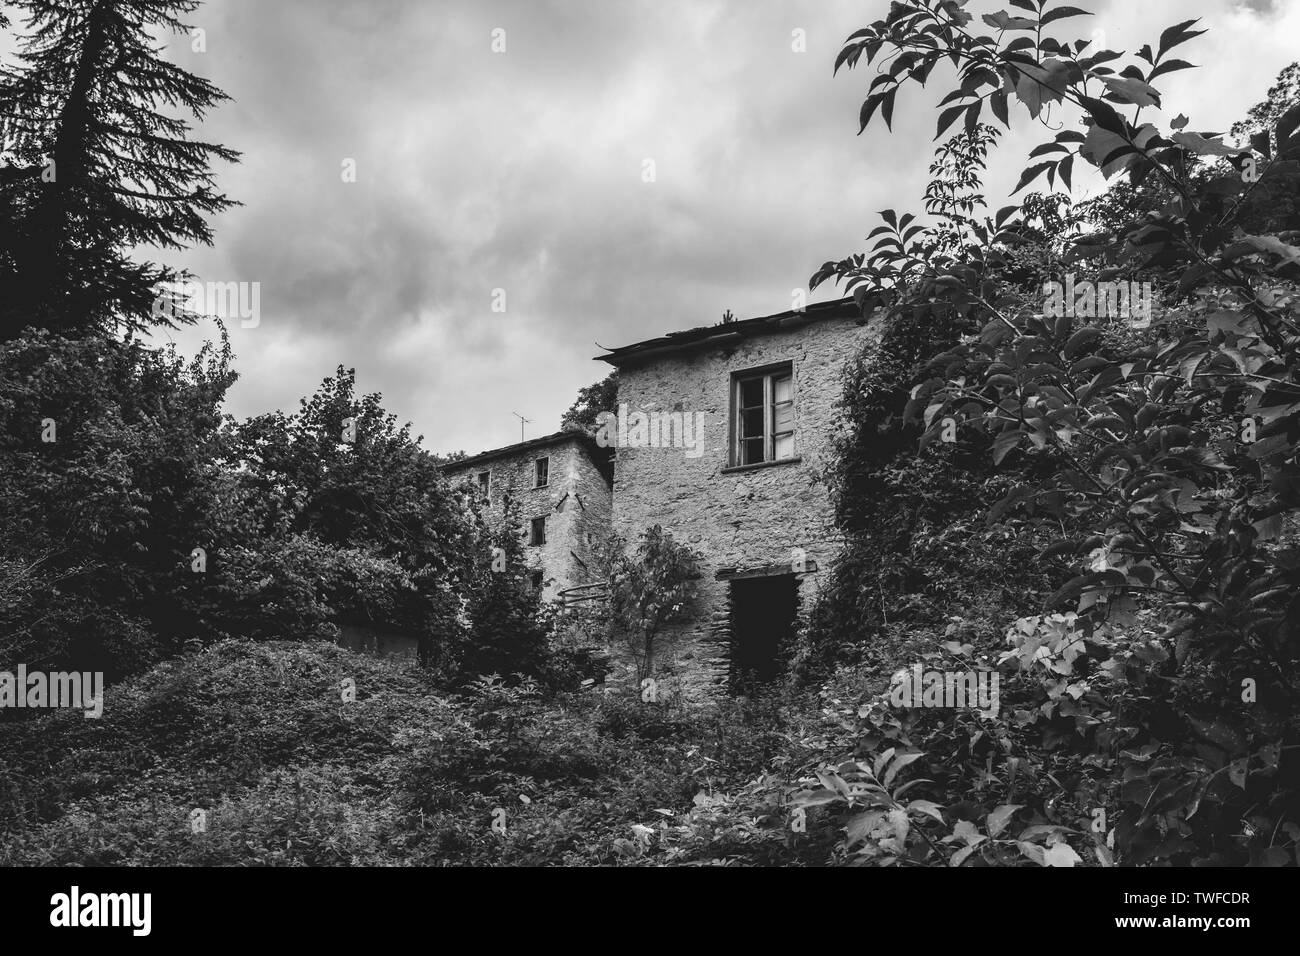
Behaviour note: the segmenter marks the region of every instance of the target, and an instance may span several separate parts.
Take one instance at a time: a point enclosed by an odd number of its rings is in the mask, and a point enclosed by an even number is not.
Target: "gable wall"
[[[525,557],[530,570],[541,570],[545,577],[543,599],[553,599],[562,589],[595,580],[594,544],[609,532],[612,491],[580,442],[568,441],[461,467],[452,464],[445,469],[451,479],[473,482],[481,471],[491,471],[490,501],[482,514],[494,531],[504,522],[503,500],[507,491],[518,505],[522,537],[526,543],[531,519],[548,516],[546,545],[538,547],[525,545]],[[550,458],[548,486],[533,488],[533,460],[545,456]]]
[[[750,568],[791,562],[801,548],[820,570],[800,574],[801,613],[805,615],[839,548],[830,499],[818,476],[828,462],[844,366],[857,355],[870,329],[850,319],[829,319],[741,341],[733,347],[714,346],[699,352],[669,355],[621,368],[618,401],[631,411],[705,412],[705,450],[699,458],[689,458],[681,448],[617,448],[613,498],[613,530],[633,543],[642,530],[657,523],[702,554],[700,598],[691,623],[673,628],[670,653],[659,660],[665,680],[690,697],[711,696],[727,679],[728,584],[715,576],[723,568]],[[730,470],[731,381],[733,373],[784,361],[793,362],[796,461],[742,470]]]

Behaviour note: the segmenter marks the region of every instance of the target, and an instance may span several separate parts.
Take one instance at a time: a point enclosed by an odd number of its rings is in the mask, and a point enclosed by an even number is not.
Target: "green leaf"
[[[1050,58],[1040,63],[1022,62],[1018,57],[1011,66],[1014,76],[1014,92],[1018,99],[1026,105],[1032,116],[1036,118],[1045,104],[1051,102],[1060,102],[1071,82],[1082,78],[1076,65],[1057,58]]]
[[[878,829],[885,816],[884,810],[869,810],[851,818],[846,825],[846,848],[851,849],[857,844],[866,841],[872,832]]]
[[[837,74],[840,67],[853,55],[858,52],[861,48],[859,44],[849,44],[843,48],[837,56],[834,64],[833,75]]]
[[[1056,867],[1072,867],[1081,862],[1081,858],[1067,843],[1061,842],[1047,848],[1044,854],[1043,866]]]
[[[990,106],[996,118],[1000,121],[1009,129],[1009,122],[1008,99],[1007,93],[1003,90],[999,90],[990,95]]]
[[[879,777],[886,763],[891,759],[895,752],[896,748],[891,747],[878,755],[874,763],[872,772],[874,777]]]
[[[982,16],[983,22],[999,30],[1036,30],[1038,25],[1038,21],[1020,17],[1014,17],[1005,11],[998,11],[993,14],[986,14]]]
[[[1008,428],[998,434],[994,441],[992,451],[993,461],[995,465],[999,464],[1013,448],[1017,446],[1024,431],[1018,428]]]
[[[1056,164],[1049,162],[1045,162],[1025,169],[1019,182],[1013,190],[1013,194],[1021,190],[1040,175],[1041,175]]]
[[[962,104],[944,110],[939,116],[935,138],[938,139],[957,119],[968,108],[966,104]]]
[[[1047,866],[1046,857],[1044,849],[1036,844],[1030,843],[1023,841],[1018,841],[1017,846],[1022,854],[1040,866]]]
[[[986,829],[990,838],[995,838],[1005,829],[1015,812],[1023,807],[1023,805],[1013,804],[1002,804],[989,813],[986,822]]]
[[[1040,551],[1040,560],[1048,560],[1057,557],[1076,554],[1078,546],[1078,539],[1066,539],[1055,542]]]
[[[882,116],[886,123],[887,127],[892,133],[892,118],[896,95],[899,88],[896,86],[885,96],[882,109]]]
[[[1126,139],[1128,132],[1128,126],[1113,107],[1101,100],[1081,95],[1079,99],[1080,104],[1086,109],[1096,125],[1107,131]]]
[[[1052,10],[1044,14],[1039,23],[1044,26],[1057,20],[1083,15],[1094,15],[1090,12],[1076,7],[1064,6]]]
[[[959,867],[962,863],[979,849],[978,845],[964,847],[955,852],[949,862],[949,867]]]
[[[1029,155],[1029,159],[1055,152],[1068,153],[1068,147],[1058,142],[1053,141],[1048,143],[1041,144],[1033,149]]]
[[[953,827],[952,837],[962,840],[969,846],[973,847],[985,842],[987,838],[981,834],[973,822],[966,820],[961,820]]]
[[[1248,759],[1246,756],[1233,761],[1229,766],[1228,773],[1229,780],[1232,784],[1244,790],[1246,786]]]
[[[849,789],[847,784],[837,773],[817,771],[816,775],[823,786],[827,789],[835,792],[845,799],[849,798]]]
[[[1102,336],[1102,330],[1095,326],[1084,326],[1072,334],[1065,344],[1064,352],[1067,357],[1073,357]]]
[[[1164,74],[1182,70],[1196,68],[1196,65],[1186,61],[1178,59],[1172,59],[1163,62],[1156,66],[1147,77],[1148,81],[1153,80]]]
[[[908,810],[929,816],[941,823],[945,822],[941,812],[941,806],[930,801],[918,799],[911,801],[908,805]]]
[[[1154,127],[1147,123],[1134,132],[1130,141],[1127,132],[1123,135],[1113,133],[1098,123],[1090,128],[1080,153],[1088,161],[1099,168],[1108,179],[1132,165],[1141,150],[1157,135]]]
[[[1278,146],[1280,150],[1283,143],[1290,139],[1300,125],[1300,104],[1289,108],[1279,121],[1276,130]]]
[[[1300,262],[1300,248],[1284,242],[1274,236],[1268,235],[1249,235],[1243,237],[1243,241],[1262,251],[1266,251],[1281,256],[1286,262]]]
[[[1044,602],[1044,609],[1051,609],[1065,604],[1077,598],[1091,579],[1091,575],[1078,575],[1067,582]]]
[[[1208,139],[1197,133],[1183,132],[1174,133],[1171,138],[1173,142],[1200,155],[1233,156],[1238,155],[1242,150],[1230,147],[1216,140]]]
[[[826,790],[812,792],[804,792],[795,796],[790,803],[794,806],[808,808],[842,801],[846,799],[834,791]]]
[[[1102,82],[1112,94],[1125,102],[1144,107],[1160,105],[1160,97],[1158,91],[1145,82],[1134,78],[1124,77],[1102,77]]]
[[[859,135],[866,129],[872,116],[880,104],[883,97],[879,94],[873,94],[868,96],[862,105],[860,112],[860,128]]]
[[[924,755],[923,751],[898,755],[891,764],[882,782],[886,787],[890,786],[897,774],[903,769]]]
[[[1261,543],[1279,538],[1284,530],[1284,517],[1281,513],[1252,523],[1257,536],[1256,542]]]
[[[1198,22],[1199,18],[1185,21],[1168,28],[1161,33],[1158,56],[1162,57],[1164,53],[1176,46],[1206,32],[1207,31],[1194,31],[1187,29]]]
[[[894,800],[901,801],[903,795],[915,787],[935,782],[928,778],[914,778],[895,790],[893,796]]]
[[[1235,729],[1221,722],[1201,720],[1190,716],[1187,721],[1199,735],[1224,751],[1230,756],[1242,753],[1247,745],[1246,739]]]

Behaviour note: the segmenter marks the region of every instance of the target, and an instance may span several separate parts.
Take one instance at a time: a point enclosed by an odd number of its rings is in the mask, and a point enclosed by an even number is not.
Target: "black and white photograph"
[[[901,896],[878,914],[932,921],[938,900],[1025,908],[1055,934],[1142,938],[1161,928],[1206,934],[1221,946],[1284,921],[1272,871],[1300,864],[1300,1],[1286,0],[662,0],[0,0],[0,881],[9,921],[57,939],[217,941],[193,898],[250,921],[310,905],[326,942],[334,919],[387,906],[385,933],[417,928],[427,907],[537,883],[508,871],[556,870],[548,909],[658,919],[698,893],[771,898],[794,926],[811,877],[753,871],[856,869],[810,922]],[[307,940],[282,924],[255,932],[231,939]],[[663,888],[630,870],[692,868]]]

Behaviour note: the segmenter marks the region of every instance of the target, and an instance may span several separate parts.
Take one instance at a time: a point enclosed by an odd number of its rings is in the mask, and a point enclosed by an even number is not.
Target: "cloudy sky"
[[[487,449],[519,440],[518,411],[530,418],[529,438],[552,431],[579,388],[601,378],[608,367],[591,359],[607,347],[718,321],[724,309],[743,317],[781,312],[821,262],[860,250],[881,208],[919,209],[933,147],[934,105],[949,86],[901,93],[893,136],[876,127],[857,137],[857,110],[872,74],[860,69],[832,78],[831,65],[844,37],[886,11],[887,0],[210,0],[192,18],[206,33],[206,53],[191,52],[189,37],[173,43],[176,61],[210,78],[235,99],[208,119],[201,135],[243,151],[243,163],[219,170],[223,189],[244,204],[215,221],[216,245],[174,258],[206,280],[261,282],[261,322],[255,329],[231,328],[241,377],[229,407],[238,416],[292,407],[340,363],[356,368],[362,389],[383,392],[387,408],[414,425],[432,451]],[[1097,16],[1064,22],[1116,49],[1134,50],[1173,22],[1199,16],[1210,32],[1179,49],[1182,57],[1204,66],[1162,79],[1168,117],[1184,111],[1198,130],[1226,130],[1298,54],[1300,0],[1072,0]],[[1005,137],[988,185],[995,209],[1012,186],[1029,148],[1052,135],[1018,107],[1016,135]],[[187,352],[215,331],[210,324],[170,336]],[[356,183],[342,181],[346,159],[356,162]],[[971,0],[976,15],[1007,5]],[[495,290],[505,290],[505,311],[493,311]],[[654,182],[645,182],[646,159],[654,162]],[[1099,187],[1084,179],[1080,196]]]

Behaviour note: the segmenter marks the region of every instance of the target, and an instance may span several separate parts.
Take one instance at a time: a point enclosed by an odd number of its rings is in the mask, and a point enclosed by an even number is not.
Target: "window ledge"
[[[745,472],[780,466],[800,463],[802,459],[800,455],[789,458],[746,465],[732,466],[725,467],[721,469],[720,473],[725,474]]]

